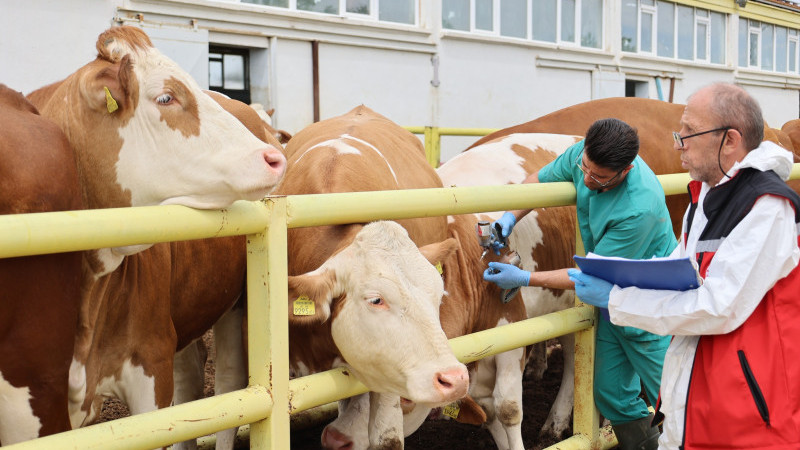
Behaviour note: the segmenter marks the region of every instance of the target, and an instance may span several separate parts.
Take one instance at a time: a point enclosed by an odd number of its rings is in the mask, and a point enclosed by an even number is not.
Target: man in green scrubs
[[[524,183],[572,181],[577,193],[577,217],[585,250],[599,255],[639,259],[668,256],[677,244],[672,228],[663,190],[656,176],[638,155],[639,141],[636,131],[624,122],[616,119],[602,119],[594,123],[589,129],[584,140],[573,145],[555,160],[527,178]],[[645,403],[639,396],[643,384],[648,399],[654,405],[658,396],[663,360],[671,337],[655,335],[636,328],[613,325],[603,314],[597,326],[594,396],[598,409],[611,423],[622,449],[657,449],[659,432]],[[552,271],[529,272],[507,264],[491,262],[483,277],[505,290],[524,285],[558,289],[575,289],[566,268]],[[516,223],[531,210],[507,211],[495,224],[501,227],[503,236],[508,236]]]

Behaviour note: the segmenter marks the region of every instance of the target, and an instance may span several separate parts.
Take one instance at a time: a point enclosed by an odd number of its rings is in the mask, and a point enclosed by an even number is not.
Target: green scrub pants
[[[613,426],[649,416],[646,402],[639,397],[642,384],[649,401],[654,407],[658,397],[664,358],[671,339],[671,336],[660,336],[635,328],[615,325],[601,316],[597,326],[594,390],[595,402],[600,412]]]

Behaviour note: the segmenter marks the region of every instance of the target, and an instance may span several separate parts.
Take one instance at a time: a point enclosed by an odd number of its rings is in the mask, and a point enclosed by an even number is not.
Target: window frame
[[[694,50],[693,61],[711,64],[711,50],[710,46],[711,38],[711,19],[709,10],[703,10],[708,14],[705,16],[701,16],[697,14],[697,8],[694,8],[694,37],[693,48]],[[699,27],[701,24],[705,26],[705,35],[704,39],[705,47],[705,58],[701,60],[698,56],[698,35]]]
[[[582,46],[582,4],[584,0],[575,0],[574,25],[574,40],[562,40],[563,0],[556,0],[555,35],[555,41],[534,39],[532,15],[534,2],[539,0],[526,0],[525,4],[526,16],[525,37],[506,35],[502,34],[502,0],[492,0],[492,30],[477,29],[477,17],[476,0],[469,0],[468,5],[469,9],[469,29],[465,30],[443,27],[443,30],[474,34],[478,36],[488,36],[560,45],[560,46],[600,50],[604,49],[605,39],[605,5],[608,0],[601,0],[601,12],[603,16],[600,21],[601,25],[600,42],[598,47]]]
[[[729,58],[727,43],[727,37],[730,32],[729,23],[730,14],[717,12],[709,9],[696,7],[690,4],[678,3],[674,1],[656,0],[653,5],[643,4],[641,0],[637,0],[636,29],[636,36],[638,40],[635,51],[623,50],[621,52],[686,62],[697,63],[719,66],[725,66]],[[679,6],[692,9],[692,24],[691,41],[692,55],[691,59],[685,59],[680,57],[682,47],[679,44],[681,27],[679,27],[680,17]],[[659,31],[661,15],[658,11],[663,8],[668,8],[672,11],[671,34],[672,40],[671,44],[672,56],[659,55]],[[712,39],[718,38],[713,34],[712,17],[714,13],[722,14],[725,22],[723,29],[725,35],[719,38],[725,43],[721,62],[713,62],[711,57],[712,45]],[[650,31],[652,46],[650,51],[642,51],[643,35],[648,30],[643,30],[642,24],[644,15],[651,16],[653,26]],[[705,58],[698,58],[697,46],[698,42],[698,32],[700,24],[705,27]],[[698,14],[698,9],[706,14]]]
[[[761,39],[761,22],[747,19],[748,24],[747,31],[748,38],[747,40],[748,46],[747,65],[746,67],[750,69],[761,70],[761,54],[762,50]],[[751,40],[754,35],[756,38],[756,43],[755,47],[757,51],[755,58],[755,64],[753,64],[753,57],[749,52],[753,48],[753,44]]]
[[[324,17],[339,17],[369,20],[383,23],[417,27],[419,26],[420,2],[424,0],[411,0],[414,9],[413,18],[413,23],[399,22],[380,19],[380,1],[392,2],[397,0],[369,0],[370,14],[364,14],[347,12],[346,0],[337,0],[338,4],[338,13],[334,14],[315,11],[301,10],[297,8],[297,0],[289,0],[286,7],[281,6],[265,5],[258,3],[253,3],[248,1],[242,2],[252,5],[289,11],[304,13],[317,14]]]
[[[638,44],[636,53],[644,55],[657,56],[658,40],[657,42],[658,16],[657,11],[658,1],[654,1],[652,5],[646,5],[641,2],[641,0],[638,0],[637,29]],[[651,26],[650,35],[651,51],[643,51],[642,48],[643,39],[645,30],[643,30],[643,16],[648,14],[651,18]]]
[[[250,67],[250,50],[247,48],[210,44],[208,49],[209,53],[208,63],[209,67],[209,90],[221,93],[229,97],[243,102],[248,104],[252,101]],[[243,79],[244,89],[234,89],[225,87],[226,82],[225,75],[225,55],[237,55],[243,58]],[[210,64],[217,61],[221,64],[221,76],[222,86],[212,86],[210,82],[211,74]],[[211,54],[220,54],[220,59],[212,58]]]

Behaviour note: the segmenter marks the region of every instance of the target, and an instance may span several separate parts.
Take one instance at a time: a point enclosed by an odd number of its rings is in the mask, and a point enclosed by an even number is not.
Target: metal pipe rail
[[[500,130],[499,128],[463,128],[445,127],[423,126],[405,126],[404,128],[412,133],[424,135],[424,143],[426,158],[431,165],[435,168],[439,166],[441,154],[441,136],[447,135],[454,136],[484,136]]]
[[[288,321],[286,232],[288,228],[367,221],[569,205],[576,201],[572,183],[535,184],[269,197],[261,202],[237,202],[226,210],[202,211],[180,206],[164,206],[0,216],[0,257],[7,257],[247,234],[249,365],[249,387],[242,390],[13,445],[14,449],[45,448],[154,448],[239,425],[251,423],[251,448],[289,449],[289,414],[367,391],[363,385],[341,369],[290,380],[288,372]],[[576,332],[576,369],[573,437],[559,444],[559,448],[609,448],[615,440],[598,427],[592,394],[595,310],[576,301],[576,308],[449,340],[458,358],[467,362],[513,348]],[[688,174],[660,175],[666,194],[684,193]],[[800,179],[800,164],[795,164],[791,176]]]

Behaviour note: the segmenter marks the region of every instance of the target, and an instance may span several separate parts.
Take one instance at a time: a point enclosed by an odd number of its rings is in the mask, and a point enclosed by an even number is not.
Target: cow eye
[[[367,300],[372,306],[381,306],[386,305],[381,297],[375,297]]]
[[[156,98],[156,102],[160,105],[167,105],[171,103],[173,99],[172,95],[168,94],[169,93],[165,93],[160,95]]]

